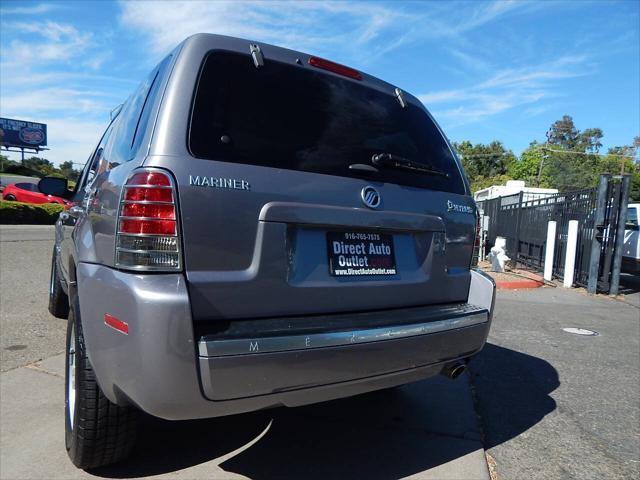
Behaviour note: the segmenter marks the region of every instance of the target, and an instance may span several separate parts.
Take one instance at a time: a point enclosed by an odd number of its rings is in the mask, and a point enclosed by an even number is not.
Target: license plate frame
[[[396,262],[393,235],[388,233],[371,232],[355,230],[334,230],[326,232],[329,275],[336,277],[372,277],[396,275],[398,271]]]

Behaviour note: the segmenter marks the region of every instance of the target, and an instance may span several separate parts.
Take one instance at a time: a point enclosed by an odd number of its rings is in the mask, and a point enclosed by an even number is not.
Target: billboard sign
[[[37,123],[19,120],[4,118],[0,118],[0,143],[5,147],[29,148],[38,150],[47,145],[47,128],[46,124]]]

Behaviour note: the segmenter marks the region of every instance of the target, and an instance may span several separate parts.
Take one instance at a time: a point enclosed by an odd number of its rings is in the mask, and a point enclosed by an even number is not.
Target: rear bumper
[[[365,328],[345,328],[338,330],[280,335],[266,335],[250,338],[222,338],[216,335],[201,338],[198,344],[201,377],[204,395],[211,400],[228,400],[284,392],[401,372],[414,368],[441,363],[474,354],[484,342],[489,312],[485,309],[464,304],[456,308],[426,307],[357,314],[375,325],[390,325]],[[306,318],[288,319],[290,326],[300,329]],[[330,323],[347,325],[350,315],[334,315],[344,320]]]
[[[156,275],[135,275],[92,264],[79,264],[78,272],[81,315],[88,353],[100,385],[107,397],[118,404],[132,403],[148,413],[162,418],[175,420],[221,416],[283,405],[295,406],[343,397],[418,380],[437,374],[445,363],[472,355],[481,349],[488,335],[495,292],[493,281],[473,271],[468,305],[454,312],[446,308],[429,307],[421,316],[413,308],[406,322],[395,322],[393,328],[365,328],[319,332],[300,335],[277,335],[252,338],[194,338],[189,301],[184,277],[178,274]],[[125,335],[103,324],[106,312],[129,324],[129,334]],[[388,315],[398,315],[398,311],[389,311]]]

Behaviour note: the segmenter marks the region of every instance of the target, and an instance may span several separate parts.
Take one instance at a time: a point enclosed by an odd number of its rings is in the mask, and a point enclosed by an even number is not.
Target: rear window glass
[[[189,136],[189,149],[194,157],[343,176],[348,176],[465,194],[464,183],[451,152],[435,124],[421,108],[410,104],[402,108],[392,92],[386,93],[368,87],[363,83],[325,73],[307,65],[288,64],[267,60],[262,68],[256,69],[250,56],[231,52],[217,51],[209,54],[204,62],[194,101]],[[418,172],[381,168],[379,173],[365,173],[348,169],[351,164],[370,164],[372,155],[380,153],[390,153],[447,173],[448,177],[426,175]]]

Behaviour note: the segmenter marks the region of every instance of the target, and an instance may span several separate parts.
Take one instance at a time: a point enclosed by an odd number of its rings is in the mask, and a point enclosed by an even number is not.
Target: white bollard
[[[547,236],[545,252],[544,271],[544,279],[548,281],[552,281],[553,266],[553,262],[555,250],[556,229],[557,223],[556,221],[549,221],[548,224]]]
[[[577,245],[578,223],[577,219],[569,221],[566,253],[564,271],[564,279],[563,283],[564,287],[568,288],[572,287],[574,278],[575,261],[576,255]]]

